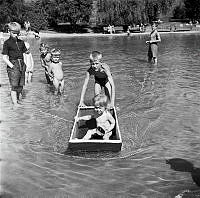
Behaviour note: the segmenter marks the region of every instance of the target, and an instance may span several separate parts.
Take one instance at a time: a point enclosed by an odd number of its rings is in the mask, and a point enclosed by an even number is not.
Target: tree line
[[[29,21],[33,27],[39,30],[56,27],[58,23],[64,23],[68,22],[72,25],[83,23],[88,24],[90,20],[93,10],[96,9],[95,16],[95,21],[97,26],[102,26],[110,24],[117,25],[126,25],[143,23],[150,23],[160,17],[167,16],[171,16],[180,19],[187,18],[192,21],[200,20],[200,5],[199,0],[97,0],[94,8],[94,0],[38,0],[30,2],[23,0],[0,0],[0,28],[2,29],[7,22],[14,21],[18,22],[23,25],[24,21]]]

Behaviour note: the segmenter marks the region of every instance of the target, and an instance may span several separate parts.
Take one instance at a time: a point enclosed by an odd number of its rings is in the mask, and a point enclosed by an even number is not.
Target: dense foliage
[[[97,25],[106,25],[110,24],[117,25],[126,25],[142,23],[148,23],[159,18],[163,16],[174,16],[174,18],[178,18],[182,19],[187,18],[193,21],[200,20],[200,5],[199,0],[39,0],[28,2],[24,0],[0,0],[0,25],[1,29],[7,23],[11,21],[16,21],[23,25],[24,21],[30,21],[32,27],[39,29],[45,29],[49,27],[54,27],[60,22],[64,23],[68,22],[73,25],[83,23],[89,23],[92,11],[92,10],[96,9],[95,16],[95,20],[97,23]],[[93,1],[96,1],[95,8],[93,6]]]

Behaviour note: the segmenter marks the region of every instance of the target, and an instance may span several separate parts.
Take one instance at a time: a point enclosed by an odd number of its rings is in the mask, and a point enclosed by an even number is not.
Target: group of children
[[[109,139],[112,133],[112,129],[114,128],[115,124],[115,120],[109,111],[110,108],[114,107],[115,93],[115,88],[113,79],[108,65],[102,62],[102,54],[97,51],[93,51],[90,55],[90,66],[86,73],[86,77],[84,83],[81,94],[81,97],[79,106],[85,106],[84,102],[84,98],[90,76],[94,76],[95,80],[95,86],[94,84],[95,92],[94,103],[95,109],[99,116],[96,119],[96,123],[97,127],[93,130],[89,130],[83,139],[90,139],[93,134],[97,134],[103,137],[103,139]],[[22,93],[23,87],[26,83],[30,83],[32,78],[34,63],[32,55],[30,51],[30,46],[28,42],[25,42],[19,38],[21,27],[17,22],[12,22],[8,24],[9,29],[10,37],[4,42],[2,51],[3,59],[7,66],[7,71],[9,80],[11,87],[11,97],[14,107],[20,106],[20,102],[19,100]],[[44,67],[46,79],[48,84],[54,85],[55,89],[55,94],[62,94],[64,89],[64,75],[60,58],[61,53],[59,49],[55,49],[50,50],[47,44],[41,43],[39,48],[40,52],[40,58],[42,67]],[[76,121],[82,120],[89,120],[94,116],[86,116],[82,117],[76,118]],[[102,88],[106,89],[103,95],[102,93]]]
[[[102,52],[94,51],[89,55],[90,65],[86,72],[86,75],[81,94],[80,100],[79,107],[85,106],[84,102],[84,98],[90,77],[94,76],[95,81],[94,88],[95,95],[94,100],[94,104],[95,110],[99,115],[96,119],[96,129],[88,130],[87,134],[82,139],[90,139],[93,134],[97,134],[103,137],[103,139],[109,139],[112,133],[112,129],[114,128],[115,124],[115,120],[108,110],[114,107],[115,95],[115,87],[112,75],[109,67],[106,63],[102,62]],[[30,47],[29,43],[22,40],[18,38],[21,28],[19,24],[15,22],[11,22],[8,26],[9,27],[10,37],[4,42],[2,54],[3,54],[3,59],[7,66],[7,72],[11,87],[11,98],[14,106],[19,106],[19,97],[22,92],[25,83],[30,83],[32,78],[34,63],[32,55],[30,51]],[[39,48],[40,54],[41,65],[45,70],[45,74],[47,83],[54,86],[55,90],[54,94],[62,94],[64,89],[64,75],[60,58],[61,53],[59,49],[55,49],[50,50],[48,44],[41,43]],[[145,42],[149,44],[149,62],[152,61],[157,65],[157,49],[158,47],[157,43],[161,41],[160,36],[156,29],[155,25],[152,26],[152,31],[150,35],[150,40]],[[94,117],[90,115],[77,118],[75,118],[77,122],[80,120],[88,120]],[[104,87],[104,94],[102,94],[102,90]]]
[[[62,63],[60,60],[61,51],[58,49],[52,48],[54,49],[50,50],[48,45],[43,43],[41,43],[40,46],[39,51],[40,49],[40,59],[42,67],[45,69],[45,76],[48,84],[53,85],[54,85],[55,89],[54,95],[62,94],[64,90],[64,75],[62,67]]]

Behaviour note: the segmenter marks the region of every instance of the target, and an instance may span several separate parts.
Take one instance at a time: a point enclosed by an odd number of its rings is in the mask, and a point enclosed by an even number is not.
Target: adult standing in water
[[[149,44],[148,57],[148,62],[152,62],[156,65],[157,65],[158,53],[158,43],[161,42],[161,38],[160,35],[157,30],[157,26],[154,22],[152,25],[152,30],[150,34],[150,40],[145,42],[148,44]]]

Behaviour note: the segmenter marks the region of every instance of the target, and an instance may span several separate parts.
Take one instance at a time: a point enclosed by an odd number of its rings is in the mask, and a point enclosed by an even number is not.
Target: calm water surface
[[[117,197],[135,197],[166,198],[174,197],[185,190],[195,191],[199,188],[193,183],[190,173],[173,171],[167,163],[165,159],[176,158],[185,159],[193,163],[195,167],[200,167],[200,55],[200,34],[173,34],[169,35],[162,35],[162,42],[159,47],[159,62],[156,68],[147,63],[147,47],[144,43],[148,36],[114,37],[87,37],[65,38],[47,38],[41,40],[53,47],[59,47],[62,51],[62,59],[65,78],[65,92],[63,97],[54,96],[51,89],[46,83],[43,69],[40,65],[38,48],[40,41],[29,39],[35,64],[33,82],[25,87],[22,109],[12,110],[9,90],[10,88],[4,63],[0,58],[1,84],[0,90],[1,98],[1,162],[1,193],[13,198],[24,197],[67,197],[71,198],[84,197],[98,198]],[[123,144],[121,152],[117,153],[73,153],[66,152],[74,117],[75,116],[86,71],[88,67],[88,55],[93,50],[100,50],[104,55],[103,60],[110,65],[116,87],[116,104]],[[86,103],[90,103],[93,93],[93,80],[91,80],[86,95]]]

